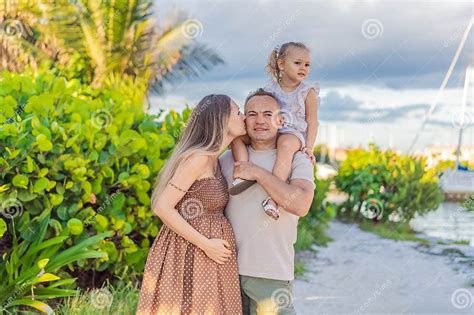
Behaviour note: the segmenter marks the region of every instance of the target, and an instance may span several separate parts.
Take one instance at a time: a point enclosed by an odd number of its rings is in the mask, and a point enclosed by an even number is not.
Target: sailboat
[[[474,169],[469,169],[467,165],[466,167],[460,165],[460,157],[461,153],[463,132],[470,127],[469,124],[472,123],[466,109],[469,105],[474,106],[473,102],[474,80],[474,64],[470,64],[466,68],[463,95],[461,105],[461,111],[459,116],[460,120],[452,123],[458,128],[458,138],[456,152],[456,162],[455,167],[447,170],[440,176],[440,187],[447,201],[465,201],[469,196],[474,197]],[[430,118],[434,111],[438,103],[438,99],[443,92],[454,68],[474,23],[474,16],[468,24],[454,57],[442,83],[437,95],[428,112],[424,120],[409,149],[411,152],[423,129],[426,123]]]
[[[456,161],[455,168],[446,170],[440,178],[441,188],[445,196],[445,199],[451,201],[464,201],[469,196],[474,196],[474,169],[469,169],[468,166],[461,166],[460,161],[461,149],[463,132],[469,127],[469,118],[466,114],[466,108],[469,99],[472,107],[472,101],[473,97],[472,93],[474,89],[474,65],[469,65],[466,70],[465,81],[463,95],[460,118],[460,121],[455,123],[458,129],[458,140],[456,152]]]

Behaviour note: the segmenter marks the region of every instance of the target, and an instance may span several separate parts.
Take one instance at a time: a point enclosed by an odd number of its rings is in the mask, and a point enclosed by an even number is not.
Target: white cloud
[[[295,1],[196,1],[160,1],[157,6],[166,8],[173,4],[187,11],[202,22],[204,26],[203,36],[199,40],[207,43],[221,53],[227,63],[219,72],[212,72],[203,79],[211,79],[225,76],[248,77],[264,77],[263,68],[270,50],[277,44],[292,40],[305,42],[313,49],[314,69],[313,77],[336,81],[352,78],[356,80],[365,80],[374,70],[376,76],[383,79],[398,76],[410,77],[435,72],[442,77],[452,57],[467,22],[473,14],[473,2],[465,1]],[[383,34],[379,37],[369,40],[362,35],[361,27],[367,19],[379,20],[383,28]],[[423,81],[412,83],[423,87]],[[448,47],[444,47],[445,41],[449,43]],[[374,76],[371,81],[377,80]]]
[[[387,128],[392,128],[397,145],[405,149],[417,130],[427,108],[433,100],[452,59],[467,22],[473,16],[474,8],[471,1],[250,1],[232,1],[204,0],[168,1],[156,1],[162,15],[166,13],[166,9],[173,5],[183,9],[202,22],[204,29],[199,41],[206,43],[220,53],[226,62],[200,78],[187,82],[169,91],[165,97],[153,98],[154,106],[179,106],[183,107],[184,103],[195,104],[204,96],[211,93],[228,94],[241,105],[249,91],[261,86],[268,80],[264,68],[270,50],[277,44],[287,41],[303,41],[312,48],[313,64],[310,78],[321,82],[322,107],[330,105],[331,98],[324,100],[330,93],[354,102],[354,110],[341,106],[339,116],[344,118],[343,122],[330,120],[324,123],[336,124],[341,132],[346,134],[344,143],[365,143],[371,132],[375,136],[385,137]],[[440,101],[441,105],[433,117],[434,121],[449,122],[453,109],[460,104],[461,71],[473,52],[474,35],[471,35],[445,93]],[[439,125],[429,125],[419,143],[455,143],[455,128],[442,129]],[[383,29],[380,36],[370,39],[364,36],[361,27],[369,18],[379,21]],[[370,129],[361,119],[360,111],[367,116],[382,110],[386,115],[376,115],[370,122]],[[465,144],[473,145],[474,137],[472,128],[465,134]]]

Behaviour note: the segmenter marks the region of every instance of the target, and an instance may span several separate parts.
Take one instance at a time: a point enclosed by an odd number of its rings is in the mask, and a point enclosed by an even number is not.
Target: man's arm
[[[282,207],[288,212],[301,217],[305,216],[309,211],[314,195],[313,184],[307,180],[303,179],[294,179],[288,184],[269,172],[262,168],[258,168],[261,170],[257,172],[257,181],[277,204]]]

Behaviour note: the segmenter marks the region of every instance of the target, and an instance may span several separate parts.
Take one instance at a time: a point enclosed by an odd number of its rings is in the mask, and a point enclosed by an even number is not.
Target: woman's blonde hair
[[[157,177],[151,199],[151,203],[152,209],[154,209],[159,197],[168,183],[174,175],[178,167],[196,153],[208,155],[218,154],[222,148],[224,133],[225,133],[231,111],[231,98],[226,95],[217,95],[211,94],[203,98],[193,110],[176,146],[173,152],[161,170]]]
[[[285,60],[286,54],[287,56],[289,48],[297,48],[304,49],[310,52],[310,49],[304,44],[300,42],[287,42],[280,46],[275,47],[268,58],[268,62],[265,68],[272,78],[279,82],[281,78],[281,72],[278,66],[278,60]]]

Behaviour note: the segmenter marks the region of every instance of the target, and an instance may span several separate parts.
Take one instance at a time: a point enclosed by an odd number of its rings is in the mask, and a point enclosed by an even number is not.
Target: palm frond
[[[157,94],[163,94],[165,91],[164,86],[165,88],[166,83],[173,84],[183,80],[198,77],[215,66],[224,63],[223,59],[213,50],[208,48],[205,44],[194,43],[183,48],[179,60],[168,71],[159,74],[160,76],[152,81],[150,87],[152,91]]]
[[[8,8],[14,8],[13,12],[17,12],[21,7],[29,16],[27,24],[34,34],[28,38],[24,36],[20,38],[7,38],[0,32],[0,60],[3,66],[7,65],[12,70],[19,71],[27,64],[35,65],[45,58],[55,62],[61,71],[74,75],[75,67],[71,70],[71,63],[78,61],[85,66],[78,67],[77,74],[81,80],[100,86],[111,76],[126,76],[147,83],[153,92],[162,94],[164,82],[172,83],[185,78],[197,77],[223,61],[216,52],[197,42],[195,38],[186,33],[186,27],[190,21],[183,12],[177,10],[168,14],[161,26],[155,23],[152,9],[154,0],[57,0],[53,1],[39,0],[24,0],[21,5],[14,1],[5,0],[12,3]],[[0,24],[7,15],[0,12]]]
[[[0,3],[0,69],[7,69],[13,71],[22,71],[27,66],[36,67],[40,59],[49,58],[42,53],[37,45],[36,35],[32,27],[37,21],[34,15],[30,13],[21,10],[22,6],[14,7],[8,6],[4,3]]]

